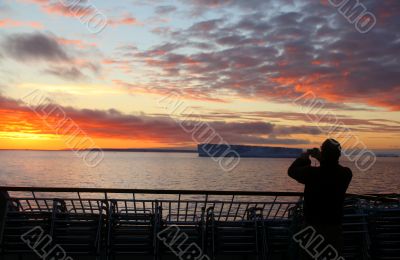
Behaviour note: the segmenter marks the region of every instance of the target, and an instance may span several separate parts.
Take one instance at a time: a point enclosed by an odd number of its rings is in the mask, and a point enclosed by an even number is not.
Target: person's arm
[[[307,177],[310,173],[311,164],[311,160],[309,158],[308,153],[304,153],[306,154],[302,154],[300,158],[296,159],[289,168],[288,171],[288,175],[292,178],[301,183],[304,184],[306,183]]]

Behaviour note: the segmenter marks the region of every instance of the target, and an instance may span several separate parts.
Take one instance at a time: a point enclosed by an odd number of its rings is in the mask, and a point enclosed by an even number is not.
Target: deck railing
[[[214,258],[215,255],[249,250],[257,255],[259,259],[272,259],[271,254],[285,255],[287,251],[294,231],[301,227],[303,193],[291,192],[267,192],[176,190],[114,189],[12,187],[0,187],[0,238],[0,254],[13,253],[14,242],[18,244],[20,240],[12,240],[20,230],[19,223],[26,228],[38,222],[49,229],[51,236],[63,246],[67,252],[74,252],[81,249],[75,242],[75,237],[91,242],[96,241],[96,246],[84,248],[82,253],[101,255],[111,255],[123,252],[140,253],[153,256],[156,260],[160,254],[168,254],[156,238],[158,231],[175,225],[196,235],[196,241],[203,251]],[[345,256],[367,259],[369,253],[377,255],[394,255],[380,253],[380,238],[383,227],[397,225],[400,211],[400,196],[395,194],[375,194],[363,195],[347,194],[343,227],[346,241],[350,241],[345,247]],[[241,242],[239,247],[226,249],[223,244],[242,236],[246,230],[255,240]],[[392,227],[382,235],[392,237],[399,234]],[[135,251],[131,248],[143,243],[154,249],[143,249],[140,245]],[[143,239],[142,233],[145,228],[146,232],[149,239]],[[120,237],[126,237],[127,231],[130,235],[122,242]],[[373,237],[371,250],[369,237]],[[383,248],[391,252],[398,249]],[[92,229],[96,226],[97,231],[93,233]],[[85,237],[93,237],[93,241],[89,240]]]
[[[173,222],[195,222],[201,217],[202,209],[213,208],[216,219],[220,221],[235,221],[245,219],[250,209],[257,209],[264,219],[287,219],[291,208],[302,204],[303,193],[295,192],[265,192],[231,191],[183,190],[163,190],[129,189],[79,188],[59,188],[37,187],[0,187],[0,191],[7,192],[15,207],[22,211],[51,211],[54,199],[62,199],[70,212],[77,213],[98,213],[101,209],[103,201],[109,204],[112,200],[119,212],[144,213],[154,213],[156,209],[156,204],[162,208],[164,221]],[[365,207],[390,207],[390,205],[398,206],[400,202],[400,195],[390,194],[376,194],[362,195],[348,194],[348,198],[358,198]]]
[[[132,189],[99,189],[77,188],[42,188],[20,187],[0,187],[0,191],[6,191],[9,195],[15,207],[22,211],[51,211],[54,199],[62,199],[65,203],[66,207],[70,212],[77,213],[98,213],[101,208],[102,202],[114,202],[116,209],[120,212],[143,213],[154,213],[156,209],[156,204],[162,208],[164,220],[170,222],[186,222],[190,221],[195,222],[201,217],[202,209],[213,208],[215,216],[218,221],[235,221],[245,219],[250,209],[258,209],[264,218],[273,219],[284,219],[288,218],[289,210],[302,202],[302,193],[290,192],[254,192],[232,191],[156,190]]]

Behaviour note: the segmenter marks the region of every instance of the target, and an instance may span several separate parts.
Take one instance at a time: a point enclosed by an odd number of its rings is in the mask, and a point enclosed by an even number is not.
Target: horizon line
[[[138,150],[156,150],[163,151],[161,150],[172,151],[189,151],[187,152],[193,151],[197,152],[197,148],[195,147],[189,147],[185,148],[181,147],[160,147],[156,148],[107,148],[85,149],[79,151],[96,150],[101,150],[105,151],[109,150],[121,150],[119,151],[128,150],[133,150],[131,151]],[[76,151],[73,149],[42,149],[22,148],[0,148],[0,151],[52,151],[56,152],[59,151]],[[369,149],[372,151],[381,152],[381,153],[385,151],[391,151],[400,153],[400,149],[392,148],[378,148],[374,149]],[[305,149],[303,148],[297,148],[300,149]]]

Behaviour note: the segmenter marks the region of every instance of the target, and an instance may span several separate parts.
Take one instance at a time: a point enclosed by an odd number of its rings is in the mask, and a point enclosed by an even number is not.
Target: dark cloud
[[[4,3],[0,3],[0,14],[4,14],[10,11],[11,9],[8,5]]]
[[[236,113],[228,112],[222,112],[210,111],[209,113],[200,115],[206,120],[236,120],[238,119],[250,121],[261,121],[280,122],[291,121],[301,125],[292,127],[286,126],[281,129],[277,123],[272,134],[288,134],[307,134],[316,135],[328,132],[336,127],[343,127],[357,132],[380,133],[396,133],[400,132],[400,121],[376,118],[366,119],[359,119],[340,114],[327,113],[315,114],[311,114],[291,112],[272,112],[260,111]],[[304,123],[310,123],[315,126],[305,126]]]
[[[336,111],[377,111],[380,109],[378,108],[371,108],[363,107],[352,105],[346,104],[341,102],[333,103],[327,102],[323,100],[320,101],[323,102],[324,106],[323,104],[324,109],[326,109]]]
[[[178,8],[172,5],[161,5],[163,6],[158,6],[155,8],[155,12],[160,15],[165,15],[175,12],[177,9]]]
[[[196,141],[201,142],[209,138],[211,134],[202,136],[199,132],[192,131],[186,132],[182,129],[181,124],[187,127],[203,123],[202,129],[212,129],[226,141],[230,143],[267,145],[268,144],[306,144],[309,140],[294,138],[290,138],[291,135],[308,133],[306,134],[314,135],[319,133],[310,131],[307,126],[301,127],[296,127],[280,125],[280,126],[271,123],[258,121],[240,122],[212,121],[194,120],[196,121],[176,121],[169,117],[164,115],[157,116],[145,115],[127,115],[113,109],[106,110],[77,109],[70,107],[60,107],[79,127],[92,137],[146,140],[177,145],[195,145]],[[51,129],[44,128],[40,118],[21,101],[17,101],[0,95],[0,131],[23,131],[28,124],[30,129],[36,129],[38,134],[43,133],[52,133]],[[11,122],[22,122],[20,126],[16,123],[15,125],[9,123]],[[194,140],[192,139],[192,135],[199,137]],[[47,120],[52,122],[51,115]],[[49,107],[46,111],[53,111]]]
[[[235,6],[247,9],[254,10],[265,7],[266,6],[270,6],[275,2],[275,3],[278,1],[273,1],[269,0],[268,1],[262,0],[249,0],[245,1],[239,0],[188,0],[190,1],[186,1],[186,2],[199,7],[208,8],[220,8],[232,6]],[[288,3],[292,3],[292,1],[290,0],[280,0],[282,5]]]
[[[27,111],[29,110],[25,107],[24,106],[22,102],[14,99],[3,96],[0,92],[0,109],[5,110],[10,110],[23,111]]]
[[[61,38],[49,33],[34,32],[32,33],[23,33],[7,35],[0,41],[0,46],[4,55],[22,63],[38,64],[37,68],[40,69],[43,64],[48,68],[40,70],[45,73],[53,75],[62,79],[75,81],[87,78],[84,71],[97,76],[101,73],[102,67],[98,64],[91,61],[96,59],[90,58],[90,50],[84,50],[80,49],[82,42],[79,40]],[[37,62],[44,62],[40,64]]]
[[[322,134],[322,132],[318,127],[306,126],[287,126],[283,127],[276,127],[273,133],[277,135],[284,135],[303,134],[314,135],[318,135]]]
[[[72,59],[70,57],[61,45],[51,35],[45,34],[38,32],[30,33],[13,34],[5,37],[2,43],[3,52],[16,60],[24,62],[27,61],[53,61],[51,62],[68,61]]]
[[[154,142],[177,145],[195,145],[192,135],[198,136],[197,142],[207,141],[213,131],[201,136],[200,131],[183,131],[181,124],[189,129],[195,125],[202,124],[201,129],[212,129],[226,141],[232,144],[277,145],[298,145],[311,143],[302,136],[310,136],[325,137],[327,129],[332,129],[334,120],[321,116],[320,129],[316,126],[303,125],[311,120],[305,114],[290,112],[257,112],[235,113],[230,112],[222,113],[217,112],[204,115],[198,115],[194,118],[188,118],[183,121],[176,121],[165,115],[153,115],[149,114],[131,115],[122,113],[114,109],[106,110],[80,109],[69,107],[61,107],[68,117],[72,118],[79,126],[83,130],[92,137],[105,138],[113,138],[139,140],[150,140]],[[0,95],[0,131],[22,131],[26,128],[31,130],[35,129],[40,133],[52,133],[51,129],[44,127],[41,119],[21,101],[5,97]],[[338,114],[337,119],[341,126],[358,132],[379,133],[398,133],[400,129],[400,121],[377,119],[358,119]],[[280,120],[296,122],[295,125],[287,125]],[[21,126],[17,123],[11,125],[10,122],[21,122]],[[49,107],[46,111],[52,111]],[[219,138],[214,138],[215,142]]]
[[[75,67],[67,68],[59,67],[55,67],[57,68],[50,68],[43,71],[54,76],[59,77],[66,80],[75,81],[81,80],[86,78],[86,77],[79,69]]]
[[[164,72],[153,79],[155,86],[160,81],[174,83],[175,87],[184,90],[200,89],[199,94],[218,100],[218,93],[228,93],[252,99],[262,99],[279,102],[289,102],[309,91],[313,91],[318,98],[326,100],[330,107],[343,107],[342,102],[365,104],[375,107],[382,107],[394,110],[400,110],[400,59],[400,35],[398,31],[400,24],[400,1],[363,1],[368,10],[376,15],[378,23],[373,30],[366,34],[359,33],[353,24],[349,23],[328,1],[277,1],[251,0],[247,1],[235,0],[193,0],[184,2],[194,7],[208,10],[229,10],[233,8],[240,13],[233,18],[226,15],[210,20],[203,20],[190,26],[185,30],[176,30],[169,28],[159,28],[153,31],[171,39],[164,44],[171,46],[178,45],[197,48],[191,52],[183,52],[179,48],[160,51],[160,46],[155,46],[151,49],[138,51],[134,62],[145,63]],[[193,97],[192,92],[186,96]],[[172,84],[164,84],[170,88]]]
[[[285,6],[293,6],[295,1],[291,0],[245,0],[247,1],[239,0],[191,0],[185,1],[187,0],[181,0],[181,2],[192,6],[191,14],[201,16],[208,12],[212,11],[216,12],[224,10],[228,8],[233,8],[238,9],[242,11],[249,12],[256,10],[271,10],[279,8]]]

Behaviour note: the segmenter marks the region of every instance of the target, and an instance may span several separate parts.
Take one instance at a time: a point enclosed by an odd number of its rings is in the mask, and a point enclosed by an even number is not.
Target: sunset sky
[[[193,147],[197,144],[190,133],[183,130],[179,123],[205,122],[230,144],[240,144],[297,147],[303,148],[319,145],[327,136],[327,129],[333,129],[332,120],[325,118],[316,125],[293,100],[311,92],[324,104],[318,114],[328,113],[337,119],[342,128],[347,128],[371,149],[400,150],[400,0],[363,1],[368,11],[376,16],[377,24],[370,32],[362,34],[326,0],[123,0],[119,1],[93,0],[81,1],[80,6],[86,9],[72,10],[57,0],[0,0],[0,149],[68,149],[64,136],[53,129],[24,101],[24,97],[37,90],[62,109],[71,120],[101,148]],[[177,114],[160,104],[177,93],[180,102],[194,114]],[[97,13],[101,14],[108,19],[104,29],[95,33],[84,19]]]

